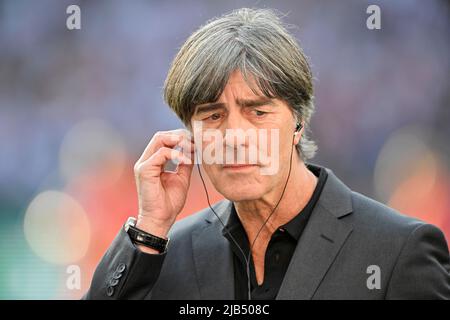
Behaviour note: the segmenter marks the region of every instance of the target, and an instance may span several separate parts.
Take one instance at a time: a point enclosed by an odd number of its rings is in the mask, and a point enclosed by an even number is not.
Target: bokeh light
[[[376,192],[381,201],[403,213],[435,225],[443,229],[447,239],[450,239],[450,230],[448,224],[448,218],[450,214],[450,175],[446,167],[433,146],[438,145],[428,133],[432,131],[428,128],[413,125],[404,127],[393,132],[382,148],[377,159],[374,174],[374,184]]]
[[[98,119],[88,119],[80,122],[73,126],[66,135],[61,145],[59,154],[61,175],[66,181],[70,181],[81,176],[96,174],[102,175],[104,172],[108,172],[108,183],[112,184],[116,183],[123,171],[126,153],[122,136],[110,125],[105,121]]]
[[[76,262],[85,255],[89,245],[90,239],[90,225],[86,213],[80,204],[70,196],[62,192],[56,191],[46,191],[37,195],[30,203],[26,211],[24,221],[24,229],[25,237],[31,249],[41,258],[52,263],[64,265]]]

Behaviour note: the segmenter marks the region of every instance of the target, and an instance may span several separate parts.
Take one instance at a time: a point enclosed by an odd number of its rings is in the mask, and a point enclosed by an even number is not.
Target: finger
[[[162,131],[158,132],[154,135],[141,156],[137,162],[142,162],[146,160],[153,155],[156,151],[162,147],[166,147],[173,148],[177,146],[181,141],[188,140],[187,137],[188,131],[180,129],[178,130],[166,131]]]
[[[136,177],[141,179],[156,178],[160,178],[161,174],[165,172],[164,169],[164,163],[171,158],[172,151],[159,151],[152,156],[152,157],[141,163],[135,165],[134,171]]]
[[[193,162],[195,161],[194,159],[195,145],[189,141],[185,139],[181,140],[175,148],[175,149],[180,151],[181,152]]]
[[[151,170],[159,174],[163,169],[164,164],[169,160],[176,161],[181,164],[192,164],[192,161],[181,152],[180,151],[165,147],[162,147],[150,157],[150,158],[138,165],[139,169],[146,171]]]

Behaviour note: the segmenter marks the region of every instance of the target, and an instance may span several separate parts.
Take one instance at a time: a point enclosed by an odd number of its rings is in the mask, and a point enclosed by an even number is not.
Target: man
[[[275,14],[268,10],[241,9],[211,21],[190,36],[174,60],[165,83],[165,100],[185,124],[194,137],[181,130],[156,133],[135,166],[139,203],[138,221],[130,219],[121,230],[96,269],[91,286],[84,298],[92,299],[450,299],[450,268],[448,248],[442,232],[434,226],[406,217],[383,205],[349,189],[328,169],[307,163],[317,149],[306,133],[314,109],[312,77],[306,57]],[[199,162],[208,154],[222,158],[221,151],[228,155],[232,151],[243,151],[246,157],[238,157],[232,152],[231,161],[203,161],[202,167],[217,190],[227,199],[175,223],[176,218],[184,205],[194,161]],[[269,161],[248,161],[249,156],[267,151]],[[168,160],[175,160],[179,163],[176,172],[169,172],[164,169]],[[204,143],[202,135],[208,131],[219,132],[211,143]],[[251,133],[276,132],[267,139],[251,139]],[[264,171],[270,166],[275,167],[274,172]]]

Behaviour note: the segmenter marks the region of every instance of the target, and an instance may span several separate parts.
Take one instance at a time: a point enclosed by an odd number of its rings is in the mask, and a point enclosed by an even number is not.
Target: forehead
[[[231,73],[225,87],[224,92],[228,88],[235,90],[239,90],[239,93],[249,97],[264,97],[264,95],[259,88],[253,76],[251,75],[247,75],[247,80],[239,69]],[[223,95],[223,91],[221,95]]]
[[[245,77],[240,70],[231,72],[223,90],[219,96],[215,101],[209,101],[195,105],[193,114],[210,111],[221,108],[227,108],[229,98],[233,99],[234,103],[241,107],[258,107],[263,105],[276,106],[277,108],[284,107],[288,107],[285,101],[275,96],[268,96],[263,93],[259,87],[253,75],[248,75]],[[226,95],[231,92],[231,96]]]
[[[231,72],[229,77],[222,92],[216,100],[195,105],[194,114],[201,112],[209,111],[220,108],[224,108],[227,106],[228,94],[231,93],[232,98],[236,104],[243,107],[250,106],[256,106],[266,104],[275,105],[275,99],[265,96],[258,87],[253,77],[251,75],[246,79],[240,70]]]
[[[240,107],[254,107],[269,106],[276,107],[279,112],[287,111],[290,109],[287,103],[282,99],[274,95],[266,95],[260,88],[255,78],[252,74],[246,74],[245,77],[240,70],[236,70],[231,72],[226,82],[222,91],[219,96],[213,100],[206,101],[202,103],[195,104],[193,109],[192,116],[215,111],[221,109],[225,109],[229,108],[229,103],[232,103]]]

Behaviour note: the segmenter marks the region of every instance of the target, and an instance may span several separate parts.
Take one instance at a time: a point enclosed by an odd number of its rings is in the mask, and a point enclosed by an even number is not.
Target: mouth
[[[226,170],[233,171],[239,171],[248,170],[259,166],[255,164],[233,164],[231,165],[224,165],[222,168]]]

